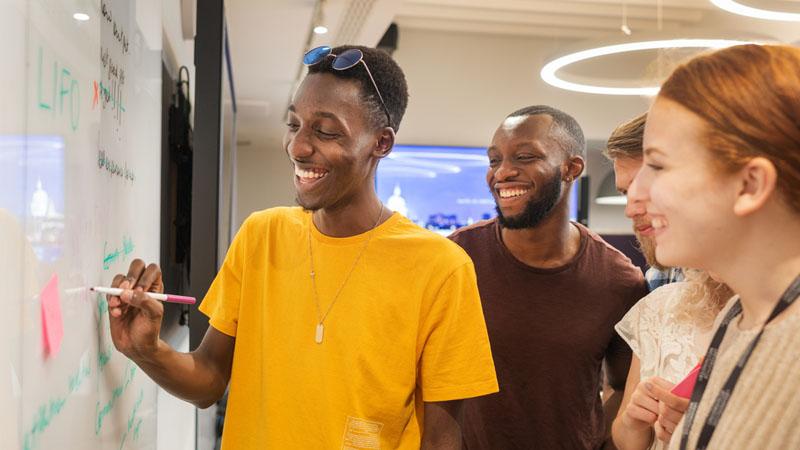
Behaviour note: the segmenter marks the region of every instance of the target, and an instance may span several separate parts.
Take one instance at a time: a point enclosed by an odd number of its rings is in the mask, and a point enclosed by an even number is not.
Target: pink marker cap
[[[167,297],[169,302],[186,304],[195,304],[197,300],[193,297],[177,295],[167,294]]]

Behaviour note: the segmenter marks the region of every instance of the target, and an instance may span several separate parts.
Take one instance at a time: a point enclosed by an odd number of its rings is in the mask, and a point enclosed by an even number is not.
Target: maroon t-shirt
[[[470,449],[597,449],[607,437],[599,391],[601,384],[601,368],[604,358],[618,373],[627,374],[631,351],[613,328],[631,306],[648,293],[642,273],[621,253],[585,227],[577,224],[581,237],[579,250],[573,260],[562,267],[543,269],[528,266],[515,258],[501,240],[499,223],[494,218],[457,231],[449,237],[466,250],[473,260],[500,389],[499,393],[466,400],[464,406],[464,446]]]

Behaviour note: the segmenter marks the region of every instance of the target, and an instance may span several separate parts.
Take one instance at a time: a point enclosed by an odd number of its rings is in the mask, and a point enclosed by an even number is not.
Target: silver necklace
[[[345,277],[342,283],[339,287],[324,314],[322,314],[316,282],[316,271],[315,273],[311,236],[311,229],[314,225],[312,216],[308,234],[308,242],[310,265],[310,275],[318,319],[315,332],[315,342],[320,345],[323,341],[324,331],[324,322],[337,300],[344,287],[347,283],[351,275],[365,251],[374,233],[371,233],[379,224],[383,214],[384,206],[381,202],[379,215],[366,240]]]

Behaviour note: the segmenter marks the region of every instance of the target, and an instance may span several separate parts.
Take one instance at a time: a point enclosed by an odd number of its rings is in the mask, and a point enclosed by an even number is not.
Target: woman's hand
[[[677,426],[689,405],[689,400],[678,396],[670,392],[675,385],[667,381],[656,377],[653,379],[652,392],[658,401],[658,419],[654,425],[656,438],[666,443],[668,443]]]
[[[658,400],[652,392],[654,386],[654,380],[658,377],[652,377],[640,381],[636,387],[630,399],[622,416],[622,421],[623,425],[635,430],[641,430],[650,428],[656,423],[659,413],[659,404]]]

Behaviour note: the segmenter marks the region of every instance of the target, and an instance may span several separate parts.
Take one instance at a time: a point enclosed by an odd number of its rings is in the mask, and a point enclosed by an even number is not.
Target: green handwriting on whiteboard
[[[82,365],[79,371],[69,377],[68,385],[69,387],[69,393],[71,394],[77,391],[91,372],[88,365],[84,366]]]
[[[123,236],[122,241],[122,248],[116,248],[110,251],[108,248],[108,242],[104,242],[103,259],[103,270],[109,270],[112,264],[118,261],[122,257],[123,261],[134,251],[135,247],[131,237],[129,236]]]
[[[66,398],[56,398],[50,400],[48,403],[39,407],[34,418],[34,422],[30,431],[25,435],[24,439],[23,448],[26,450],[30,450],[35,448],[38,436],[46,430],[54,418],[59,415],[63,407],[66,402]]]
[[[98,356],[98,367],[101,372],[110,360],[111,356],[111,350],[110,345],[107,349],[100,351],[99,355]]]
[[[53,58],[52,65],[52,77],[48,73],[49,80],[45,80],[44,75],[45,58],[43,48],[39,46],[38,51],[37,78],[37,106],[42,110],[51,111],[53,115],[62,116],[67,115],[72,131],[78,130],[80,117],[80,90],[78,81],[72,75],[70,69],[64,66],[59,71],[59,62]],[[67,105],[67,113],[63,112]]]
[[[108,242],[104,242],[104,248],[103,269],[106,270],[110,269],[110,265],[114,263],[119,259],[121,252],[119,249],[115,249],[115,250],[109,253],[107,250]]]
[[[144,390],[140,389],[138,398],[132,410],[129,418],[127,422],[127,428],[123,435],[120,445],[120,450],[122,449],[126,441],[127,437],[132,430],[134,431],[133,440],[137,441],[139,437],[139,433],[142,419],[136,417],[137,412],[142,402],[144,395]]]
[[[96,406],[97,418],[95,429],[96,434],[99,435],[105,418],[111,411],[115,405],[117,400],[124,392],[132,381],[136,371],[137,367],[129,361],[129,364],[123,384],[113,390],[111,399],[101,408],[100,406],[100,402],[98,401]]]
[[[140,431],[142,423],[142,418],[138,418],[136,424],[134,428],[134,441],[138,441],[140,435]]]
[[[129,236],[127,237],[123,236],[123,256],[126,257],[133,253],[134,249],[134,245],[132,240]]]
[[[112,351],[111,344],[105,344],[102,338],[105,334],[105,328],[104,324],[108,319],[108,303],[104,294],[97,294],[98,314],[98,334],[97,332],[98,340],[98,372],[102,372],[104,368],[110,360]]]
[[[29,431],[25,433],[23,441],[23,450],[31,450],[35,448],[39,437],[49,426],[54,419],[60,414],[70,395],[76,392],[90,374],[90,368],[84,360],[81,360],[81,364],[77,371],[69,377],[68,384],[68,393],[62,397],[55,397],[38,407],[34,416],[33,423]]]

